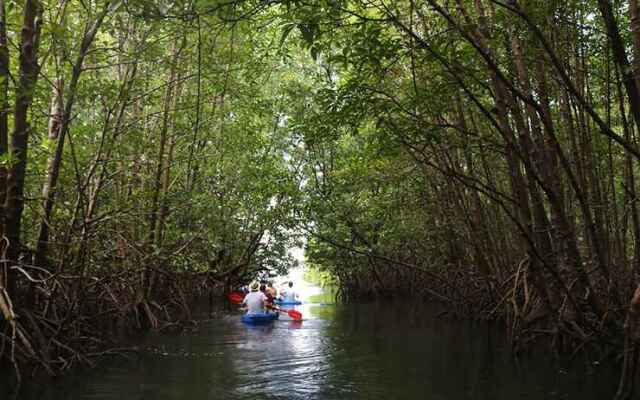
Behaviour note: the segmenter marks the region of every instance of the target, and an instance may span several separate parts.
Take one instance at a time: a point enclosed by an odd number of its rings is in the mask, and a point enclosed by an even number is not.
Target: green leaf
[[[279,43],[279,47],[282,48],[287,38],[291,32],[296,26],[297,25],[293,23],[289,23],[284,25],[282,30],[281,37]]]

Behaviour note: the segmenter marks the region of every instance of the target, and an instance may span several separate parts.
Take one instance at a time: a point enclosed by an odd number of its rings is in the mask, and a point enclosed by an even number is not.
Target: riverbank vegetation
[[[407,296],[423,296],[442,301],[464,315],[504,320],[517,348],[536,342],[549,343],[559,351],[588,350],[603,354],[613,349],[624,358],[619,398],[628,398],[637,369],[638,303],[637,276],[640,250],[636,188],[638,158],[637,131],[639,118],[638,83],[640,54],[637,3],[602,1],[588,2],[553,2],[537,3],[488,1],[348,2],[329,16],[309,16],[308,41],[340,72],[315,95],[314,108],[306,110],[301,128],[307,136],[308,208],[313,232],[308,253],[310,260],[336,275],[347,298]]]
[[[0,281],[4,361],[18,371],[25,365],[54,374],[103,350],[105,326],[161,328],[189,315],[188,300],[199,294],[227,287],[260,274],[283,272],[292,261],[286,249],[305,234],[309,261],[336,279],[345,300],[408,296],[439,300],[461,315],[503,320],[517,349],[549,343],[559,352],[587,351],[619,360],[623,370],[617,398],[631,398],[637,377],[640,333],[640,219],[637,200],[640,114],[640,22],[637,2],[608,0],[549,2],[483,0],[371,1],[346,0],[296,1],[102,1],[84,3],[28,1],[19,4],[0,0],[0,100],[0,180],[2,277]]]
[[[103,1],[87,3],[61,1],[17,3],[0,1],[0,55],[3,108],[0,125],[2,224],[0,298],[3,371],[31,373],[59,374],[77,364],[91,364],[94,357],[111,348],[112,333],[150,328],[161,329],[190,318],[190,300],[213,291],[220,294],[226,287],[268,269],[281,272],[293,261],[286,251],[296,239],[290,233],[296,185],[284,156],[292,145],[281,119],[285,112],[284,94],[289,64],[273,65],[278,32],[246,22],[226,22],[242,12],[223,6],[174,3]]]

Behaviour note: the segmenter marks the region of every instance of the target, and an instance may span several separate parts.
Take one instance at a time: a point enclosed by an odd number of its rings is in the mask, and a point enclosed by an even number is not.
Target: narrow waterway
[[[211,399],[473,399],[563,399],[600,400],[613,398],[616,382],[615,372],[591,361],[558,362],[543,354],[529,355],[517,361],[510,355],[499,329],[486,324],[454,321],[438,318],[436,309],[427,305],[387,304],[348,305],[327,304],[325,298],[308,295],[304,305],[298,308],[304,315],[304,321],[298,322],[282,319],[268,326],[254,327],[243,325],[238,314],[231,314],[201,324],[195,332],[176,334],[153,334],[145,338],[140,355],[134,360],[114,363],[89,371],[80,371],[53,385],[24,387],[18,399],[164,400]]]

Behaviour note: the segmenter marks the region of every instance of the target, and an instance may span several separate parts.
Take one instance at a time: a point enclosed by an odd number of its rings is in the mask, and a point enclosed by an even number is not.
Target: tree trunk
[[[54,202],[49,200],[53,198],[52,185],[56,185],[54,178],[57,174],[60,162],[57,149],[60,145],[59,136],[61,126],[63,111],[63,91],[64,83],[62,78],[57,78],[53,84],[53,90],[48,128],[48,139],[50,144],[56,144],[56,150],[49,155],[47,166],[47,175],[42,189],[43,207],[43,215],[38,234],[38,241],[36,246],[35,265],[44,267],[46,259],[45,254],[47,245],[50,222],[49,220]]]
[[[162,182],[163,170],[165,166],[165,158],[168,130],[173,99],[175,80],[177,73],[178,62],[180,54],[186,43],[186,38],[183,37],[179,46],[174,43],[168,80],[169,84],[167,85],[164,99],[162,124],[160,130],[160,141],[158,151],[158,155],[153,186],[152,198],[149,227],[149,243],[155,245],[158,243],[160,232],[158,220],[160,216],[160,202],[162,187]]]
[[[8,151],[8,116],[10,111],[8,98],[10,77],[9,72],[9,52],[7,40],[6,21],[6,11],[5,0],[0,0],[0,211],[4,205],[6,190],[6,162],[1,158],[5,157]],[[4,212],[0,212],[0,236],[2,235]]]
[[[640,88],[640,12],[638,6],[638,0],[629,0],[629,8],[630,22],[631,36],[633,47],[633,60],[632,64],[633,68],[633,75],[636,87],[636,88]]]
[[[162,124],[160,128],[160,141],[158,149],[158,157],[153,182],[148,238],[149,252],[159,249],[159,244],[162,230],[160,222],[161,218],[161,210],[162,184],[163,170],[165,166],[165,158],[168,130],[173,99],[172,97],[175,92],[175,81],[178,70],[178,63],[180,55],[186,44],[186,36],[184,36],[179,44],[175,42],[172,51],[171,63],[169,73],[169,77],[163,102],[163,113]],[[143,285],[144,301],[150,299],[154,290],[156,274],[153,268],[145,268],[142,275]]]
[[[20,240],[22,214],[24,207],[24,185],[27,162],[28,140],[30,132],[29,111],[37,81],[39,70],[37,59],[40,39],[40,32],[42,8],[38,0],[26,0],[23,9],[23,20],[21,32],[19,64],[19,77],[16,89],[14,113],[14,126],[9,147],[9,154],[13,162],[8,168],[7,181],[7,192],[5,202],[5,237],[7,241],[6,258],[7,262],[11,264],[18,263],[21,245]],[[10,296],[15,289],[15,281],[9,273],[7,288]]]
[[[59,132],[54,133],[56,144],[55,152],[49,160],[46,179],[42,189],[44,214],[40,224],[35,260],[36,265],[45,266],[49,236],[50,218],[53,211],[57,182],[63,154],[65,138],[71,124],[71,115],[75,101],[78,83],[83,69],[84,60],[93,41],[107,14],[113,12],[120,6],[121,1],[112,2],[106,2],[103,9],[92,23],[87,23],[76,60],[72,68],[72,74],[68,92],[68,96],[61,119],[58,123],[50,120],[50,129],[52,125],[57,126]],[[56,118],[53,114],[50,118]]]
[[[630,104],[630,108],[635,120],[637,129],[640,130],[640,93],[636,81],[633,67],[629,63],[624,42],[620,34],[616,18],[610,0],[598,0],[598,4],[605,24],[607,34],[610,40],[614,59],[616,63],[619,67],[622,75],[624,84]],[[635,48],[637,37],[637,31],[634,31],[633,40]],[[631,14],[635,11],[637,16],[637,7],[630,7]],[[631,22],[637,22],[637,20]]]
[[[169,213],[169,209],[167,201],[167,196],[170,187],[171,169],[173,162],[175,148],[177,141],[177,137],[175,133],[176,123],[176,115],[175,112],[172,116],[172,126],[173,134],[171,137],[167,156],[163,170],[161,189],[162,195],[160,201],[158,222],[156,238],[156,244],[161,247],[164,234],[165,223]],[[173,107],[175,110],[178,106],[178,102],[182,92],[182,86],[180,82],[175,90],[175,94],[173,97]]]
[[[7,182],[7,165],[5,158],[8,153],[8,116],[10,111],[8,98],[9,92],[9,51],[7,43],[6,16],[6,7],[5,0],[0,0],[0,238],[5,236],[5,206]],[[0,288],[7,287],[8,273],[9,275],[8,265],[0,264]],[[0,257],[5,259],[5,241],[0,241]]]

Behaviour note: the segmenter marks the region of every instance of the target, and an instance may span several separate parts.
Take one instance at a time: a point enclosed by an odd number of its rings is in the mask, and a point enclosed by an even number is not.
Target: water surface
[[[600,400],[613,398],[616,382],[615,371],[588,361],[558,362],[539,352],[516,361],[509,353],[500,329],[486,324],[454,321],[438,318],[434,309],[425,305],[390,304],[340,305],[308,303],[298,308],[306,319],[301,323],[283,319],[269,326],[253,327],[243,325],[237,313],[201,323],[197,331],[179,334],[150,334],[145,338],[140,356],[130,361],[116,362],[90,371],[82,371],[46,387],[25,387],[17,398],[21,400],[86,399],[97,400],[260,399],[430,399],[434,400],[483,399],[561,399]]]

